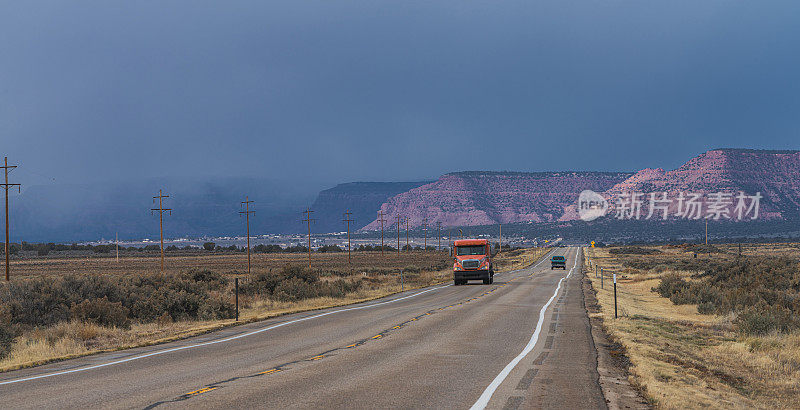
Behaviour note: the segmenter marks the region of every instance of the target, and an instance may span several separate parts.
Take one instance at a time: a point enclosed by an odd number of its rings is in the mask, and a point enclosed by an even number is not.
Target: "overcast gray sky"
[[[339,182],[355,180],[414,180],[459,170],[635,170],[645,167],[674,168],[701,151],[718,147],[800,149],[800,3],[764,1],[330,1],[14,1],[0,0],[0,152],[22,166],[15,175],[26,184],[180,175],[254,176]]]

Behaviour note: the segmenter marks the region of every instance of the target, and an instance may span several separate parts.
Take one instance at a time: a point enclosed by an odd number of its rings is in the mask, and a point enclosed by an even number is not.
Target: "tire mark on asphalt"
[[[527,390],[531,385],[535,377],[538,373],[538,369],[530,368],[521,379],[517,385],[516,390]]]
[[[548,356],[549,354],[549,352],[542,352],[533,363],[533,365],[541,366]]]
[[[520,408],[524,401],[524,397],[520,396],[513,396],[509,397],[506,403],[503,408],[503,410],[515,410]]]
[[[554,342],[554,336],[548,336],[546,339],[544,347],[544,349],[552,349]]]

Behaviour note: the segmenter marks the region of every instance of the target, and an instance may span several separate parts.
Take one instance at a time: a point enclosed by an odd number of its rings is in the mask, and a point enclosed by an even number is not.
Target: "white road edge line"
[[[577,254],[576,252],[574,265],[570,270],[568,274],[560,279],[557,287],[553,294],[547,302],[541,309],[539,313],[539,318],[534,332],[530,340],[521,353],[517,356],[499,373],[485,390],[475,403],[471,406],[470,410],[483,410],[488,404],[492,396],[496,390],[520,361],[532,351],[537,342],[543,325],[545,313],[547,309],[559,293],[562,285],[565,279],[569,278],[578,263]]]
[[[115,361],[74,369],[56,372],[16,379],[0,381],[0,385],[4,385],[63,375],[91,370],[101,368],[168,353],[210,345],[222,343],[265,332],[277,328],[291,324],[305,321],[341,312],[364,309],[396,302],[418,296],[432,291],[442,289],[453,285],[449,284],[442,286],[436,287],[407,296],[383,302],[362,306],[347,308],[315,315],[284,322],[268,327],[222,339],[190,345],[182,346],[131,357]],[[523,269],[513,271],[503,273],[512,273]]]

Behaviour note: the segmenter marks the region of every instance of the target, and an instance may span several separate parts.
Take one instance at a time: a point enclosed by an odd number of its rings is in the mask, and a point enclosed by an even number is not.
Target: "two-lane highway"
[[[143,408],[148,407],[263,407],[346,408],[425,407],[469,408],[562,407],[603,408],[605,404],[597,382],[596,363],[580,286],[580,256],[577,248],[563,248],[552,251],[567,256],[569,269],[552,271],[546,259],[530,268],[498,275],[493,285],[439,286],[417,290],[364,304],[288,316],[229,329],[173,343],[81,358],[0,375],[0,392],[4,407],[22,408],[63,407]]]

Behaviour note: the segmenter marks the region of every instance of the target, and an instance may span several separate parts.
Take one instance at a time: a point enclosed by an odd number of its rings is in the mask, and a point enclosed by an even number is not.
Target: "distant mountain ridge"
[[[316,232],[340,232],[345,230],[347,225],[343,222],[346,209],[353,213],[349,216],[355,221],[350,225],[353,231],[376,218],[376,214],[381,204],[393,196],[420,186],[427,184],[433,181],[421,181],[417,182],[355,182],[340,184],[332,188],[321,191],[310,208],[314,211],[313,217],[317,220],[312,229]]]
[[[574,219],[573,215],[565,214],[566,207],[575,201],[581,190],[590,189],[602,192],[629,177],[633,173],[617,172],[597,172],[575,171],[526,173],[522,172],[468,171],[445,174],[436,181],[394,196],[380,207],[391,222],[395,217],[409,218],[409,226],[419,227],[425,219],[432,225],[441,222],[443,226],[469,226],[521,222],[548,222]],[[381,226],[374,220],[362,229],[375,230]]]
[[[644,169],[607,191],[607,197],[613,202],[622,192],[666,192],[673,196],[680,192],[695,192],[702,193],[725,192],[735,194],[741,192],[749,195],[762,194],[760,218],[771,219],[800,219],[800,151],[788,150],[761,150],[724,148],[711,150],[693,158],[679,168],[669,171],[661,169]]]
[[[389,220],[399,216],[409,219],[410,226],[419,227],[426,218],[429,224],[440,222],[445,226],[467,226],[488,225],[501,223],[570,221],[579,219],[576,204],[581,191],[590,190],[600,193],[613,205],[622,193],[656,193],[667,192],[672,198],[680,192],[712,193],[716,192],[762,194],[759,218],[791,220],[800,219],[800,150],[767,150],[724,148],[711,150],[691,159],[679,168],[669,171],[658,168],[647,168],[635,173],[617,172],[518,172],[470,171],[445,174],[436,182],[413,189],[393,197],[380,206]],[[374,230],[380,226],[373,220],[363,230]]]

